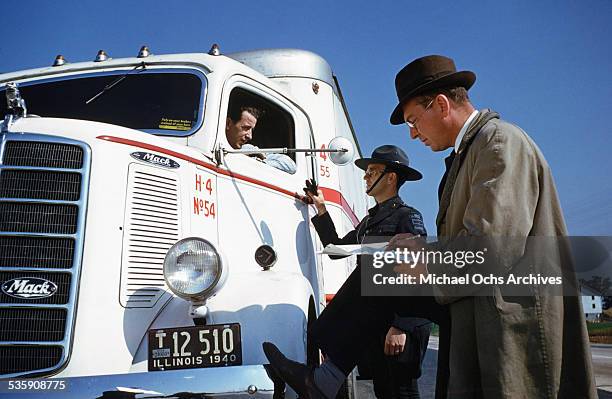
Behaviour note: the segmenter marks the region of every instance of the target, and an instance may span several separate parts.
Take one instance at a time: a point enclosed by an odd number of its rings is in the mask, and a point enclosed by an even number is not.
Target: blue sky
[[[224,52],[263,48],[301,48],[316,52],[326,58],[339,79],[356,132],[365,154],[369,154],[376,146],[387,143],[400,145],[407,151],[413,165],[426,176],[421,182],[407,185],[401,190],[404,200],[422,211],[429,231],[433,233],[437,205],[436,188],[443,169],[443,153],[436,153],[409,139],[407,127],[390,126],[388,119],[396,101],[393,82],[396,72],[412,59],[429,54],[442,54],[454,58],[459,69],[470,69],[478,75],[470,95],[477,108],[489,107],[527,131],[540,147],[551,165],[570,231],[574,235],[612,235],[612,162],[609,155],[612,139],[609,117],[612,112],[612,2],[605,0],[579,1],[443,1],[434,3],[422,1],[186,1],[28,1],[2,0],[0,71],[4,72],[49,65],[57,54],[62,54],[70,61],[92,60],[99,48],[116,58],[135,55],[142,44],[148,44],[154,53],[206,52],[215,41]]]

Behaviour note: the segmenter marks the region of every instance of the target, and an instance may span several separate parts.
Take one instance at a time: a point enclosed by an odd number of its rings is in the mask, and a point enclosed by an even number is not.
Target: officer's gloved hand
[[[307,186],[303,188],[303,189],[306,194],[310,196],[310,194],[314,195],[314,196],[318,195],[318,186],[314,178],[305,181],[305,185]]]
[[[319,216],[327,212],[325,205],[325,199],[322,191],[318,187],[317,183],[314,179],[310,179],[305,181],[306,187],[303,189],[308,198],[310,203],[314,204],[317,209]]]

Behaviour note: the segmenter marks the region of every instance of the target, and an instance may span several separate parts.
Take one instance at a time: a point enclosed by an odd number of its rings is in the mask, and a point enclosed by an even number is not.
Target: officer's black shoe
[[[264,342],[262,346],[265,354],[271,365],[275,369],[277,373],[297,394],[300,399],[327,399],[314,382],[313,367],[308,366],[291,360],[285,357],[275,345],[269,342]]]

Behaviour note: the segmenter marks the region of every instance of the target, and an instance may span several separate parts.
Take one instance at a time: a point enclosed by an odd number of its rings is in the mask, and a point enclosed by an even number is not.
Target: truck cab
[[[354,259],[332,260],[321,254],[323,248],[309,220],[313,212],[302,192],[305,180],[314,179],[322,189],[339,234],[351,231],[368,207],[361,172],[352,162],[338,167],[332,160],[327,143],[340,136],[361,155],[336,77],[325,60],[309,51],[286,49],[260,50],[222,55],[216,49],[208,54],[154,55],[142,52],[134,58],[111,59],[101,53],[94,62],[70,63],[0,75],[0,109],[0,116],[7,115],[0,127],[0,378],[15,380],[35,378],[37,383],[65,382],[65,397],[152,397],[186,392],[218,396],[274,396],[274,377],[266,367],[261,342],[272,341],[293,360],[316,363],[318,351],[307,340],[307,324],[315,319],[354,267]],[[262,110],[251,143],[263,151],[284,152],[296,168],[284,171],[232,147],[226,136],[229,108],[236,103],[248,103]]]

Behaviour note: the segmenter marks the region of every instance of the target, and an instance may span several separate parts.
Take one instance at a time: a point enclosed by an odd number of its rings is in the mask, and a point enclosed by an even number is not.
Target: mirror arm
[[[308,153],[305,155],[312,157],[316,153],[330,153],[330,158],[333,163],[338,166],[342,166],[345,165],[353,159],[354,153],[354,147],[348,139],[338,136],[331,140],[327,148],[290,149],[285,147],[281,148],[249,149],[218,148],[215,152],[215,157],[218,163],[222,161],[224,156],[228,154],[241,154],[245,155],[268,154]]]
[[[229,149],[222,148],[223,154],[242,154],[247,155],[258,154],[262,154],[279,153],[284,154],[302,152],[318,152],[335,153],[340,152],[344,153],[350,151],[344,148],[340,149],[313,149],[315,148],[304,149],[275,148],[261,149],[253,150]]]

